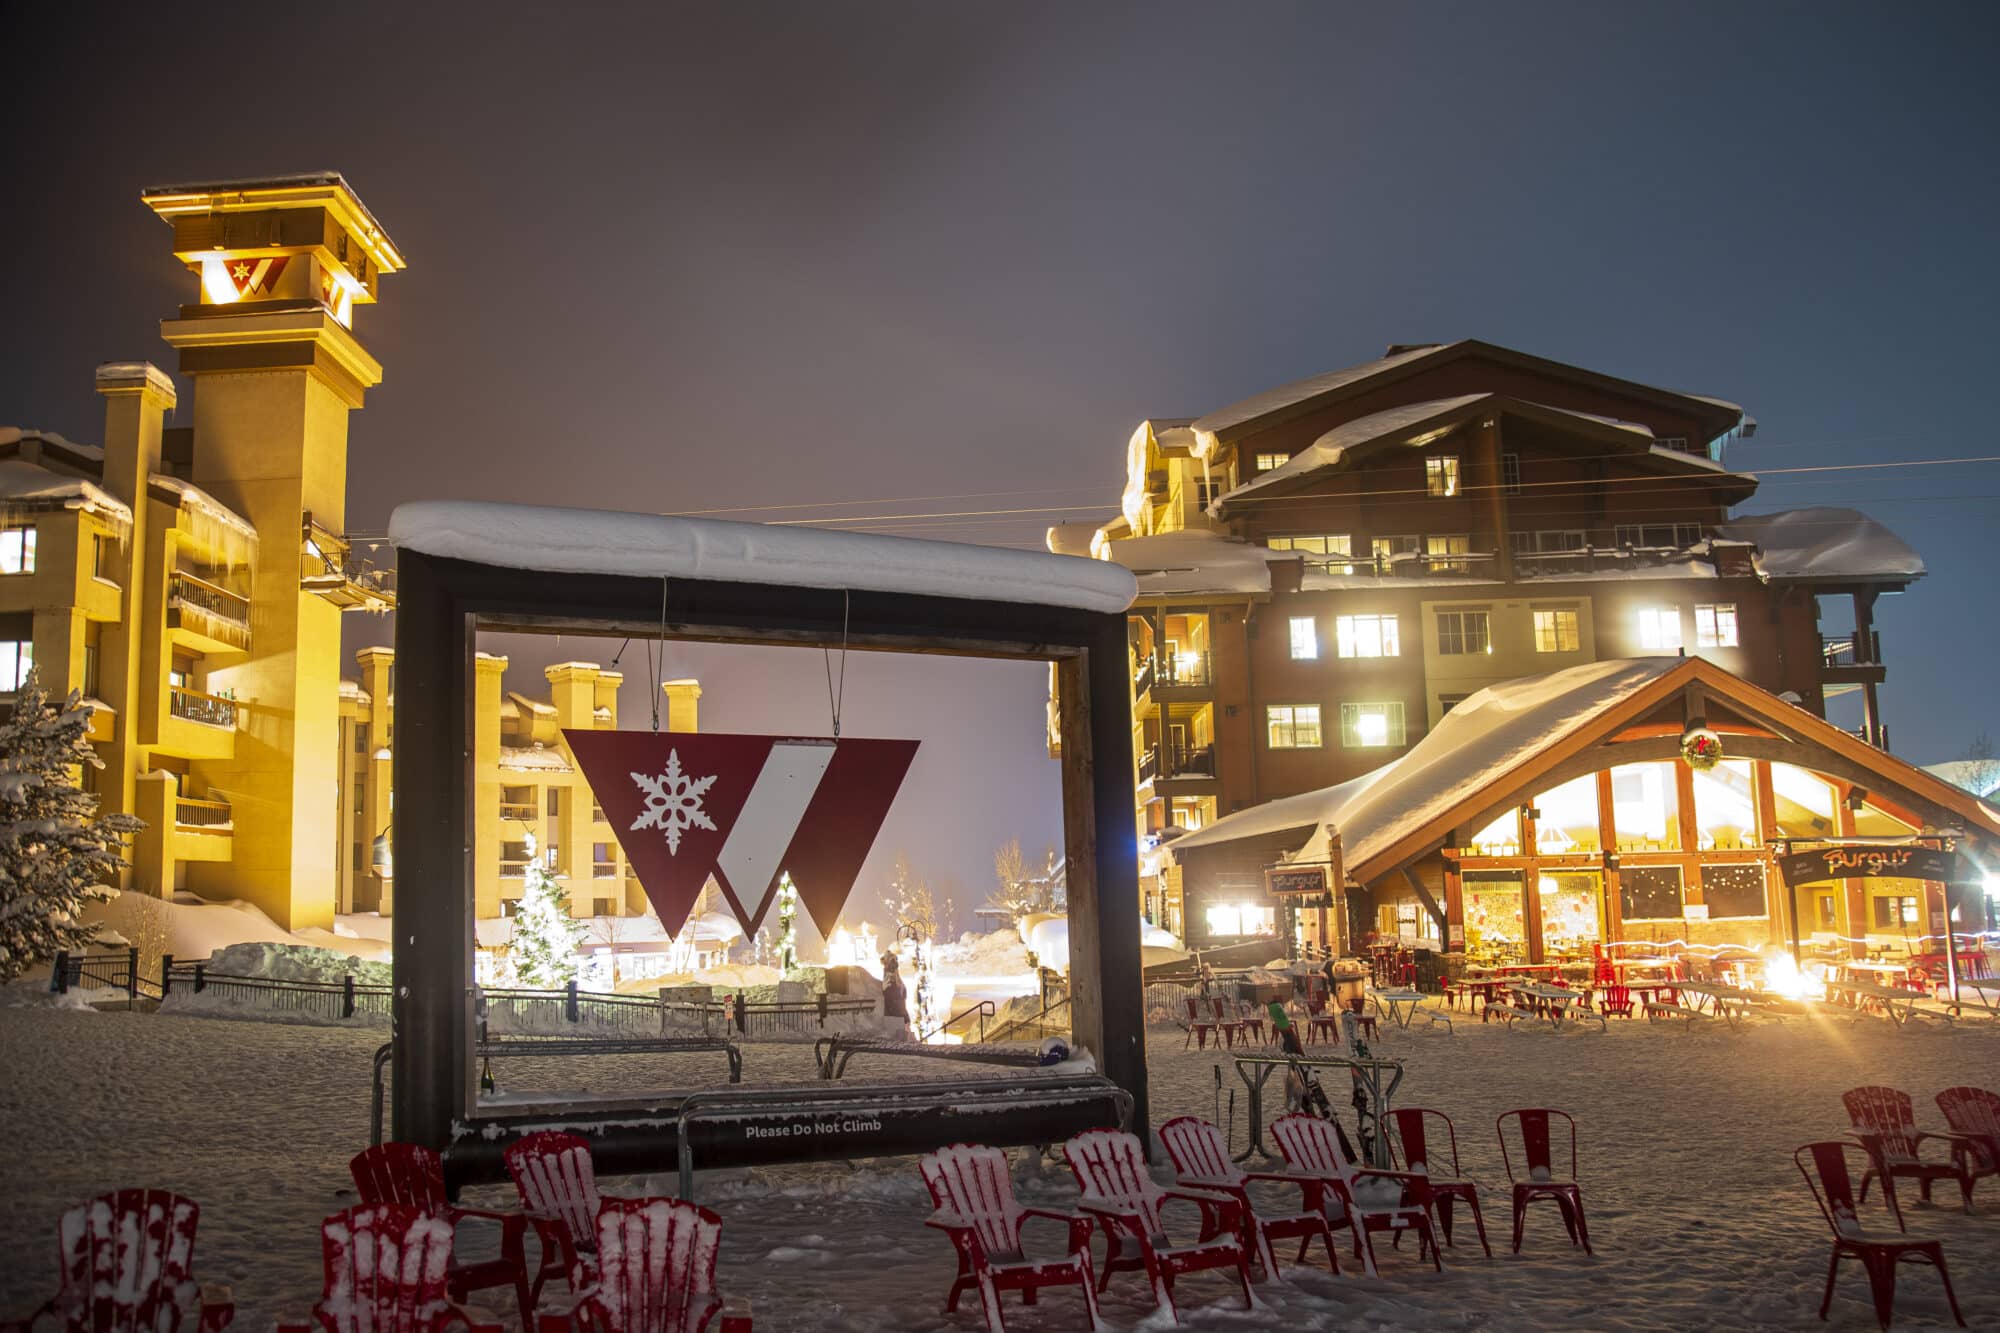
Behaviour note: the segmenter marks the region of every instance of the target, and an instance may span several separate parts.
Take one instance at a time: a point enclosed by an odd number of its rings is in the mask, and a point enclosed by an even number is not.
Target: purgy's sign
[[[1825,880],[1847,878],[1903,878],[1950,882],[1957,877],[1957,853],[1924,846],[1854,846],[1822,848],[1781,857],[1778,862],[1782,876],[1788,886]]]
[[[1266,889],[1269,894],[1280,897],[1307,895],[1317,895],[1325,891],[1327,883],[1325,866],[1295,867],[1273,867],[1266,870]]]

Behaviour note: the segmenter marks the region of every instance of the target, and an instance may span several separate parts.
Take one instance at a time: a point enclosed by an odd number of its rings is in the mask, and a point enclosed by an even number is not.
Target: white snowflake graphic
[[[629,774],[644,796],[647,806],[631,826],[633,831],[656,827],[663,831],[671,854],[676,854],[683,832],[692,826],[714,831],[717,826],[702,809],[702,796],[716,780],[715,775],[697,779],[683,773],[676,750],[670,752],[665,772],[657,777],[634,772]]]

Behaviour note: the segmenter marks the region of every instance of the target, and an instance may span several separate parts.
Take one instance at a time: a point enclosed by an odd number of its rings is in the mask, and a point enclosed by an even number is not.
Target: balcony
[[[1679,546],[1645,547],[1627,545],[1607,548],[1586,547],[1560,551],[1516,551],[1513,558],[1517,578],[1575,577],[1687,565],[1701,558],[1692,548]]]
[[[1347,578],[1366,578],[1495,577],[1496,552],[1467,552],[1436,554],[1411,552],[1355,559],[1337,557],[1305,560],[1305,571],[1308,577],[1336,582]]]
[[[166,715],[160,719],[158,738],[152,742],[169,754],[192,759],[228,759],[234,757],[234,745],[239,720],[247,705],[233,698],[210,694],[189,687],[169,685]]]
[[[1140,759],[1137,781],[1142,785],[1166,782],[1184,782],[1213,783],[1216,777],[1214,746],[1210,745],[1198,747],[1157,746],[1148,749]]]
[[[173,852],[176,860],[192,862],[227,862],[233,859],[233,810],[227,802],[176,796],[174,808]]]
[[[181,569],[169,574],[167,609],[167,624],[173,641],[202,654],[231,654],[248,652],[251,646],[250,611],[248,599]]]
[[[616,879],[620,877],[619,868],[617,862],[593,862],[593,879]]]
[[[517,802],[501,801],[499,809],[501,819],[524,823],[534,823],[537,817],[537,805],[533,802]]]
[[[1882,684],[1886,678],[1886,668],[1881,661],[1879,635],[1871,631],[1858,635],[1822,636],[1820,641],[1822,665],[1819,678],[1826,685],[1852,687],[1868,684]]]

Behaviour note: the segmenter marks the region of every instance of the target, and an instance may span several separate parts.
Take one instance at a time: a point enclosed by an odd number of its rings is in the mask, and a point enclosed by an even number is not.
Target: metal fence
[[[206,961],[183,963],[163,958],[161,998],[176,992],[215,995],[235,1006],[281,1014],[308,1015],[316,1019],[339,1021],[364,1016],[387,1016],[391,1013],[392,987],[359,983],[349,974],[336,981],[302,981],[212,973]]]

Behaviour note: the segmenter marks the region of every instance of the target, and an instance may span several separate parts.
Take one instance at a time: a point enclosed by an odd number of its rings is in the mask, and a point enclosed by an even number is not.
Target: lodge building
[[[1142,893],[1147,917],[1199,947],[1279,936],[1278,908],[1190,878],[1172,846],[1224,818],[1369,775],[1412,751],[1460,704],[1492,685],[1607,660],[1657,654],[1699,657],[1823,718],[1829,698],[1860,695],[1859,739],[1887,747],[1877,692],[1885,675],[1873,607],[1924,574],[1922,559],[1878,523],[1851,510],[1817,509],[1731,518],[1758,483],[1727,465],[1727,447],[1756,427],[1740,406],[1710,397],[1664,390],[1482,342],[1393,347],[1379,360],[1271,390],[1199,418],[1143,421],[1130,438],[1121,512],[1107,523],[1052,528],[1050,549],[1116,561],[1134,570],[1141,591],[1129,617]],[[1663,803],[1681,793],[1663,770],[1622,777],[1621,793],[1649,792],[1651,843],[1668,842]],[[1821,634],[1821,601],[1844,601],[1853,632]],[[1547,840],[1540,828],[1513,832],[1516,849]],[[1644,837],[1635,813],[1626,840]]]

